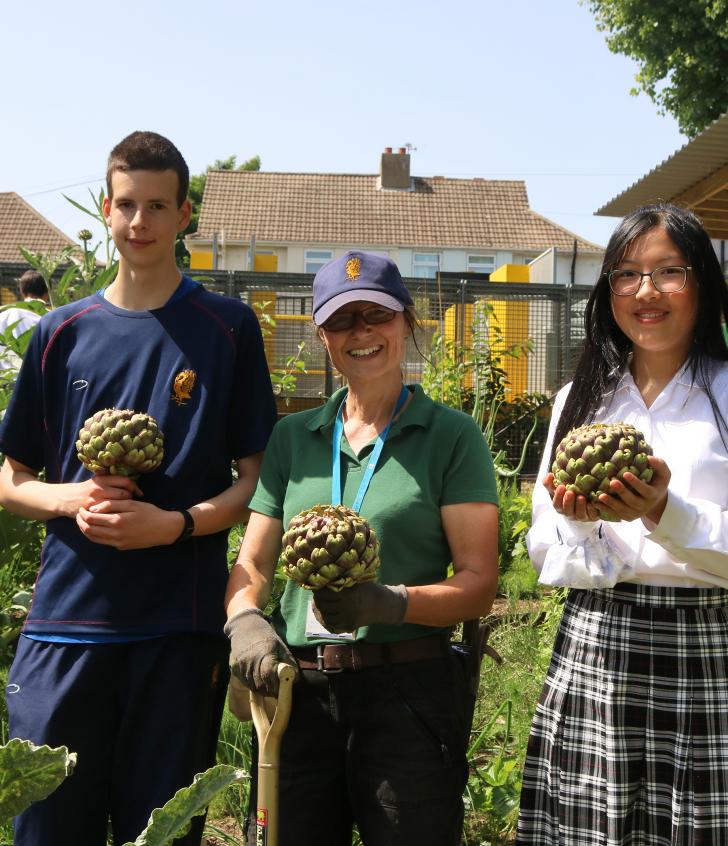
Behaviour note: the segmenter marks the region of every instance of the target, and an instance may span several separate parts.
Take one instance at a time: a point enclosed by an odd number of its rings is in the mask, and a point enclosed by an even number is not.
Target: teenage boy
[[[152,812],[212,763],[227,682],[227,644],[223,634],[228,527],[246,519],[264,448],[276,413],[259,327],[253,312],[243,302],[208,292],[176,269],[174,239],[189,221],[188,168],[170,141],[151,132],[134,132],[110,152],[104,212],[120,255],[118,276],[106,290],[43,316],[32,341],[0,433],[0,449],[6,456],[0,475],[0,505],[27,518],[47,521],[47,535],[33,603],[7,683],[10,735],[78,752],[77,770],[46,800],[34,804],[15,820],[17,846],[105,846],[109,819],[116,845],[135,840]],[[75,455],[78,429],[95,411],[111,407],[145,412],[156,418],[164,435],[164,459],[159,469],[134,481],[120,476],[90,477]],[[198,818],[190,834],[176,843],[199,846],[203,819]],[[231,463],[237,463],[238,479],[232,484]]]

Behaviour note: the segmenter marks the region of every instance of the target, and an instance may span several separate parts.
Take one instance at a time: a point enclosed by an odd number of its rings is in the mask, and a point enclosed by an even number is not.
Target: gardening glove
[[[366,582],[337,592],[325,587],[313,593],[313,612],[319,622],[331,633],[349,632],[361,626],[376,624],[398,624],[403,621],[407,607],[407,588],[403,585],[384,585],[373,582]]]
[[[232,616],[223,627],[231,642],[230,664],[231,672],[251,690],[270,696],[278,696],[278,682],[277,667],[280,662],[288,664],[297,670],[297,664],[284,641],[279,637],[263,613],[258,608],[248,608]]]

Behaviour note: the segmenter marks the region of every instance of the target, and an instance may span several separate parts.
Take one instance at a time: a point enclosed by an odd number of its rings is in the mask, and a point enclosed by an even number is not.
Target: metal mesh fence
[[[550,408],[547,400],[567,381],[583,339],[583,310],[592,288],[494,282],[479,274],[444,274],[434,279],[406,279],[422,327],[408,343],[403,368],[404,381],[434,383],[456,378],[465,411],[470,410],[477,377],[474,360],[489,361],[502,370],[507,388],[495,431],[495,448],[504,449],[511,463],[516,464],[536,414],[540,420],[527,452],[523,475],[535,474],[546,437]],[[295,393],[278,403],[282,414],[316,405],[344,383],[341,376],[332,369],[310,321],[312,275],[254,273],[217,271],[196,277],[210,289],[243,299],[256,310],[263,326],[267,359],[272,370],[285,371],[289,360],[296,356],[302,341],[307,373],[297,377]],[[442,356],[443,349],[452,355]]]
[[[591,287],[490,282],[485,274],[442,274],[434,279],[405,279],[421,323],[421,330],[408,342],[403,369],[404,380],[438,386],[457,375],[464,410],[469,410],[478,376],[472,362],[486,360],[499,366],[507,384],[505,403],[496,427],[496,447],[505,449],[510,461],[516,462],[543,394],[548,397],[567,381],[583,339],[583,312]],[[290,361],[302,356],[307,371],[296,375],[294,393],[278,397],[281,414],[314,406],[344,383],[332,368],[310,320],[313,276],[309,274],[258,273],[235,271],[190,272],[192,276],[213,291],[242,299],[256,311],[263,330],[266,354],[271,371],[281,375],[291,368]],[[544,404],[524,468],[526,474],[535,473],[547,430],[549,410]],[[16,297],[16,279],[27,266],[0,264],[0,291],[6,303]]]
[[[417,347],[412,343],[408,346],[404,367],[405,379],[420,382],[432,352],[433,339],[438,335],[467,348],[481,343],[506,360],[506,364],[512,393],[533,392],[552,393],[564,383],[583,338],[583,310],[591,288],[493,282],[471,278],[477,274],[463,274],[463,279],[405,279],[423,328],[417,337]],[[285,368],[286,359],[295,356],[300,340],[306,343],[305,357],[311,379],[299,383],[295,396],[318,396],[326,391],[326,362],[310,320],[312,275],[252,273],[233,271],[207,271],[203,274],[191,274],[210,290],[240,298],[255,308],[266,334],[266,350],[271,368]],[[527,354],[509,355],[517,347],[530,341],[533,351]],[[330,373],[334,389],[341,383],[338,374]],[[486,318],[479,314],[478,306],[488,303]],[[478,328],[477,320],[487,324]]]

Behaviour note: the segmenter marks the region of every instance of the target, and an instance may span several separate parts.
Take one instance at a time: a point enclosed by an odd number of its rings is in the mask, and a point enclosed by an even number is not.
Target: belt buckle
[[[317,644],[316,649],[316,658],[317,670],[325,674],[337,674],[343,671],[343,667],[333,668],[326,668],[324,665],[324,649],[327,644]]]

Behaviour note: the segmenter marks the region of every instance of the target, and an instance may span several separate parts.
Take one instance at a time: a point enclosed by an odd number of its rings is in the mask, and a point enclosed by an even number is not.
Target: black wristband
[[[177,544],[185,541],[192,536],[195,528],[194,520],[189,511],[185,509],[181,509],[178,513],[182,515],[184,519],[184,526],[180,534],[172,544]]]

